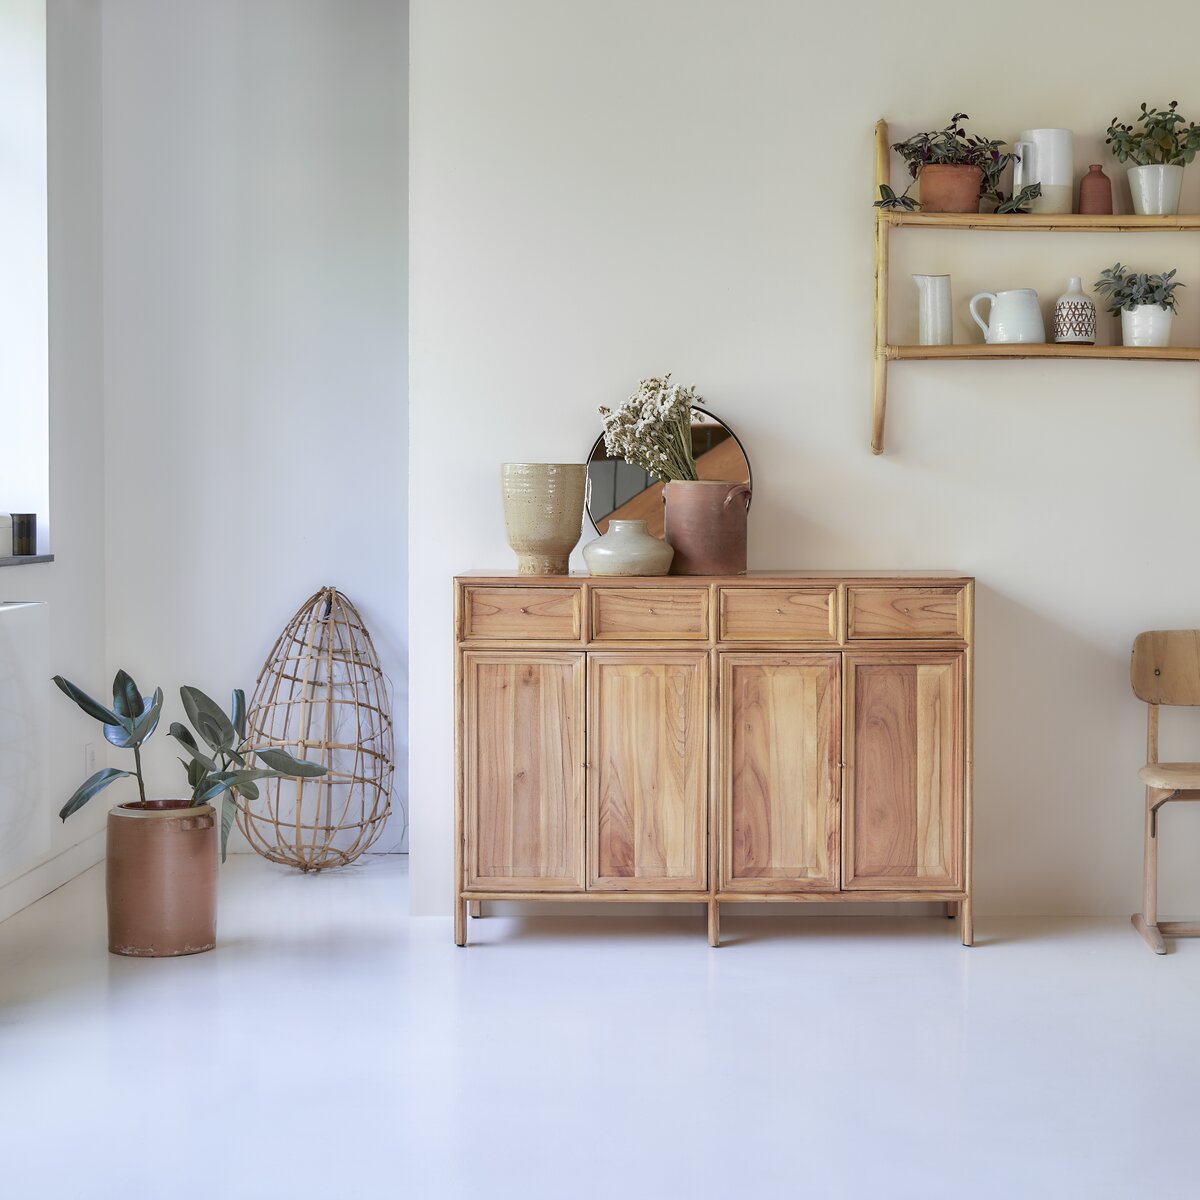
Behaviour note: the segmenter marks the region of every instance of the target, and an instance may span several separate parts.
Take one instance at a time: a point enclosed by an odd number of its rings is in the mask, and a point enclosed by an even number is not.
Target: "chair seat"
[[[1151,787],[1167,789],[1200,789],[1200,762],[1186,762],[1184,763],[1155,763],[1147,764],[1140,769],[1139,774],[1141,781]]]

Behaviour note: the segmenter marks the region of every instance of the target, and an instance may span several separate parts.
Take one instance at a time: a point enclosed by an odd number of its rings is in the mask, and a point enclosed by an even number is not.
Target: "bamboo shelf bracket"
[[[888,339],[889,275],[889,240],[892,229],[904,227],[1000,231],[1122,233],[1145,232],[1200,232],[1200,214],[1166,216],[1059,214],[947,214],[876,209],[875,258],[872,453],[883,454],[886,414],[888,366],[894,360],[1096,359],[1200,362],[1200,347],[1139,347],[1056,344],[997,344],[975,343],[944,346],[894,345]],[[890,184],[890,143],[887,122],[879,119],[875,127],[876,151],[876,185]]]

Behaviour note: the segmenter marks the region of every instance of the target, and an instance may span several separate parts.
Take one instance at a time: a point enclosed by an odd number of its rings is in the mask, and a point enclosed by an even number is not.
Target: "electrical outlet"
[[[84,772],[85,778],[89,778],[97,771],[97,757],[96,746],[92,743],[88,743],[85,747],[84,753],[85,761]]]

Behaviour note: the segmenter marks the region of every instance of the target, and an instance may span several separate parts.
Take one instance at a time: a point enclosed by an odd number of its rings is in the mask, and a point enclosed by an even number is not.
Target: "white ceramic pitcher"
[[[1036,291],[1032,289],[1014,289],[995,293],[985,292],[977,294],[970,302],[971,316],[983,331],[987,343],[995,344],[1012,343],[1042,343],[1046,342],[1045,329]],[[991,302],[988,322],[982,320],[977,306],[984,298]]]

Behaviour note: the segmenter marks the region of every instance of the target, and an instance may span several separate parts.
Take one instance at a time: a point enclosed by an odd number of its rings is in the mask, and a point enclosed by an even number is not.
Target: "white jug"
[[[947,275],[914,275],[913,279],[918,289],[918,340],[920,345],[947,345],[953,342],[952,327],[951,278]]]
[[[986,342],[991,344],[1014,343],[1042,343],[1046,342],[1045,329],[1036,291],[1032,289],[1015,289],[994,293],[985,292],[975,295],[970,302],[971,315],[984,333]],[[977,310],[978,302],[987,298],[991,303],[988,323],[984,322]]]
[[[1042,195],[1030,203],[1029,212],[1055,214],[1072,212],[1074,189],[1073,158],[1073,141],[1071,131],[1064,129],[1032,129],[1021,132],[1013,148],[1017,158],[1013,167],[1013,193],[1018,193],[1026,184],[1041,183]]]

